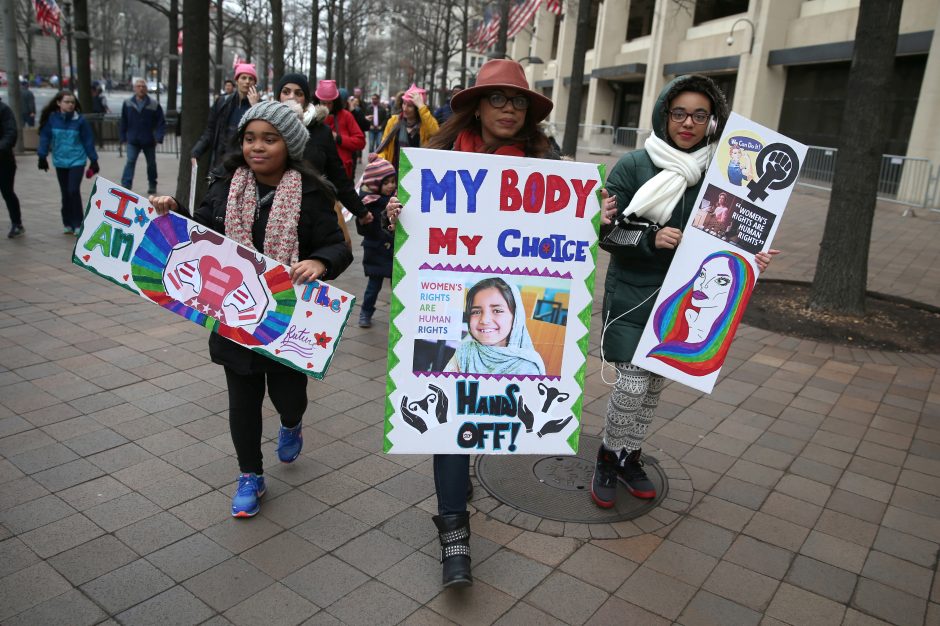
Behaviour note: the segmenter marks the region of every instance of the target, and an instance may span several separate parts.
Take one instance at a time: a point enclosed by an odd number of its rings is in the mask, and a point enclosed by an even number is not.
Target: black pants
[[[433,465],[435,486],[438,499],[438,514],[445,515],[466,512],[467,494],[469,483],[469,455],[447,454],[439,454],[433,456]]]
[[[263,474],[261,445],[262,429],[262,417],[261,412],[266,386],[272,402],[279,413],[282,425],[291,429],[300,423],[307,404],[306,386],[308,377],[300,372],[272,361],[260,371],[246,375],[239,374],[225,366],[228,391],[230,430],[241,473]],[[259,359],[266,359],[258,354],[254,356]]]
[[[81,227],[84,215],[80,190],[84,169],[83,165],[69,168],[55,168],[60,188],[62,205],[61,210],[63,226],[77,229]]]
[[[16,163],[13,157],[8,157],[4,155],[0,155],[0,192],[6,204],[12,224],[22,226],[22,221],[19,201],[14,191],[14,184],[16,169]]]

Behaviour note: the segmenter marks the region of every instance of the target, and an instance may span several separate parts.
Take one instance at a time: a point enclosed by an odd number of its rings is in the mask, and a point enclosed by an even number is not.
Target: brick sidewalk
[[[21,157],[17,180],[28,235],[0,245],[0,458],[0,622],[5,624],[186,623],[339,623],[796,624],[935,624],[940,622],[940,583],[935,576],[940,527],[940,357],[839,348],[742,327],[713,394],[705,396],[674,383],[665,390],[647,452],[675,463],[690,477],[691,497],[632,522],[594,527],[535,520],[503,508],[478,485],[473,503],[474,586],[470,590],[442,592],[433,524],[434,490],[428,457],[381,455],[386,333],[382,322],[367,331],[350,326],[326,380],[311,382],[303,458],[288,467],[275,462],[276,415],[267,403],[264,426],[269,492],[257,519],[234,521],[228,513],[237,468],[228,431],[224,374],[208,360],[204,331],[70,264],[72,238],[61,234],[56,179],[35,169],[35,156]],[[869,288],[940,306],[940,216],[900,217],[900,207],[882,204],[875,215]],[[786,251],[772,265],[770,277],[806,279],[813,273],[828,196],[797,190],[774,244]],[[600,434],[606,397],[596,353],[601,324],[595,316],[584,416],[585,434]],[[359,259],[336,284],[357,294],[366,287]],[[119,180],[123,163],[114,154],[104,154],[101,175]],[[160,157],[162,181],[175,180],[176,161]],[[388,290],[383,291],[375,321],[387,322]],[[137,187],[145,183],[142,163],[138,164]]]

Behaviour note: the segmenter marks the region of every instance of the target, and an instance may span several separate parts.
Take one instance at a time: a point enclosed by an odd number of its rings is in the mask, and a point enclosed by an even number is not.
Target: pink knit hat
[[[420,94],[421,98],[426,101],[426,97],[427,91],[424,89],[419,87],[414,83],[413,83],[404,94],[402,99],[407,102],[413,103],[413,95]]]
[[[252,64],[246,63],[236,64],[234,71],[234,76],[237,81],[238,76],[242,74],[247,74],[253,77],[257,82],[257,74],[255,66]]]
[[[335,80],[325,79],[319,81],[314,95],[321,101],[331,101],[337,99],[339,96],[339,92]]]

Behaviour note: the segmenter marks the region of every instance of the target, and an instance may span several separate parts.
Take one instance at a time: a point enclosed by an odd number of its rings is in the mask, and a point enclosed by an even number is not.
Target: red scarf
[[[525,157],[524,144],[520,142],[500,146],[493,150],[490,149],[491,147],[485,144],[481,135],[470,129],[465,129],[459,133],[454,143],[453,150],[465,152],[484,153],[490,153],[499,155]]]

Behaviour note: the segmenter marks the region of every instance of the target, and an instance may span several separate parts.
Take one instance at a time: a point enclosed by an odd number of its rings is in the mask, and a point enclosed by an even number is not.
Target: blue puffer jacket
[[[81,114],[73,113],[67,116],[60,112],[52,112],[47,122],[40,130],[40,140],[37,153],[39,157],[43,158],[49,155],[51,148],[53,165],[57,168],[83,167],[87,160],[97,161],[98,157],[94,144],[94,137],[89,124]]]

